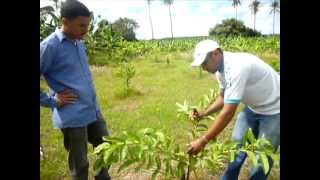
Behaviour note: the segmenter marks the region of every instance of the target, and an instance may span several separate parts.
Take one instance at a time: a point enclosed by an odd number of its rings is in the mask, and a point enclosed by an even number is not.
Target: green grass
[[[125,130],[129,130],[134,131],[143,128],[149,127],[162,130],[167,134],[175,138],[177,143],[188,143],[188,137],[186,131],[190,126],[187,122],[181,121],[177,118],[177,111],[176,102],[182,102],[186,100],[193,104],[197,103],[203,95],[209,93],[209,88],[217,88],[217,81],[208,72],[203,72],[201,79],[199,76],[199,69],[191,69],[189,65],[191,62],[192,55],[190,51],[183,53],[159,54],[156,56],[153,54],[146,55],[132,60],[136,70],[136,74],[131,83],[133,91],[129,97],[124,99],[117,96],[119,89],[122,85],[122,79],[116,76],[117,66],[109,66],[91,67],[100,105],[108,125],[109,130],[115,135]],[[40,177],[45,180],[70,179],[69,174],[67,160],[67,153],[63,146],[63,139],[62,134],[59,130],[52,127],[51,109],[41,108],[41,142],[45,151],[45,160],[41,161],[40,168]],[[218,138],[225,139],[229,139],[234,122],[233,120],[224,132]],[[273,169],[271,176],[273,179],[279,179],[279,166]],[[92,179],[92,167],[95,157],[91,154],[89,154],[90,164],[90,179]],[[117,176],[116,172],[111,169],[113,177]],[[168,56],[171,64],[167,64],[166,57]],[[271,59],[280,57],[271,55]],[[244,174],[242,177],[247,176],[247,169]],[[42,81],[41,86],[45,87],[45,83]],[[89,153],[93,151],[89,145]],[[113,179],[124,179],[123,177]],[[207,124],[212,124],[208,120]],[[238,112],[242,109],[239,107]],[[154,57],[157,57],[156,61]]]

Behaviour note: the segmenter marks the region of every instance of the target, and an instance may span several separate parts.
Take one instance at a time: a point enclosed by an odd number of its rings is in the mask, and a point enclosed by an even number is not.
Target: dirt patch
[[[142,103],[141,101],[133,100],[126,100],[126,102],[125,103],[121,103],[121,105],[117,105],[112,108],[112,111],[120,111],[123,112],[121,111],[125,112],[123,111],[128,112],[132,112],[136,110],[140,107]]]

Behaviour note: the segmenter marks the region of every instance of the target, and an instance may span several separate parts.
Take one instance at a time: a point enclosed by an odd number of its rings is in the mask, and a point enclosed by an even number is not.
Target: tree
[[[62,5],[64,3],[67,1],[71,1],[69,0],[64,0],[66,1],[58,0],[49,0],[53,2],[54,2],[54,12],[56,16],[59,16],[60,12],[59,12]]]
[[[97,24],[97,28],[94,33],[94,35],[100,35],[98,34],[105,30],[108,25],[109,25],[109,21],[105,19],[101,19]]]
[[[171,9],[171,5],[173,4],[173,0],[163,0],[164,4],[168,6],[169,8],[170,23],[171,27],[171,36],[173,40],[173,35],[172,24]]]
[[[236,12],[236,20],[237,18],[237,7],[241,4],[240,0],[233,0],[232,6],[235,8]]]
[[[55,4],[55,10],[58,11],[58,6],[59,0],[52,0]]]
[[[256,0],[253,0],[251,4],[250,3],[250,7],[252,11],[252,12],[254,15],[254,29],[255,31],[256,16],[257,13],[259,9],[261,4],[260,1]]]
[[[274,0],[271,5],[271,9],[272,8],[270,12],[271,13],[273,13],[273,34],[274,36],[274,32],[275,20],[275,15],[277,12],[280,13],[280,5],[278,1],[276,0]]]
[[[41,7],[40,8],[40,41],[41,41],[53,32],[54,32],[57,27],[61,26],[62,23],[58,14],[58,8],[59,8],[58,4],[59,0],[52,0],[55,4],[55,6],[50,6],[52,5]]]
[[[151,29],[152,35],[152,41],[154,39],[154,35],[153,28],[152,20],[150,10],[150,5],[152,0],[147,0],[148,6],[149,17]]]
[[[135,34],[134,30],[139,27],[138,23],[135,20],[127,18],[119,18],[119,19],[115,21],[112,25],[112,27],[113,31],[118,32],[124,39],[129,41],[133,41],[137,40]]]
[[[209,30],[209,35],[211,36],[215,35],[228,36],[258,36],[262,34],[250,28],[245,26],[243,22],[235,19],[236,18],[232,18],[230,19],[223,20],[221,24],[218,24],[213,28]]]

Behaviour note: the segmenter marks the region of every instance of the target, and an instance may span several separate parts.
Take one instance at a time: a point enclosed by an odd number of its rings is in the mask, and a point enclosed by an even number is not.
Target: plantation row
[[[92,47],[92,44],[88,44],[89,46],[89,53],[88,51],[90,62],[91,64],[102,65],[107,62],[95,62],[95,55],[98,53],[104,53],[105,59],[109,59],[111,61],[119,62],[126,61],[128,58],[153,52],[176,52],[191,51],[197,43],[204,39],[212,39],[217,41],[224,50],[229,51],[235,51],[248,52],[258,54],[278,54],[280,50],[280,44],[279,37],[228,37],[218,36],[216,37],[207,37],[185,38],[176,39],[172,40],[168,39],[160,40],[155,40],[141,41],[131,42],[120,39],[112,39],[114,40],[103,44],[95,43],[95,47]]]

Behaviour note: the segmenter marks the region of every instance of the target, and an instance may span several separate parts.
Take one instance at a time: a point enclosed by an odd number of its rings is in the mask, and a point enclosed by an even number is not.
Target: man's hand
[[[201,121],[199,120],[203,119],[205,115],[204,112],[199,112],[195,109],[193,109],[192,118],[194,120]]]
[[[200,138],[192,142],[188,145],[188,153],[192,155],[195,155],[199,153],[206,145],[208,143],[205,137],[201,137],[203,138]]]
[[[57,98],[57,102],[59,107],[60,107],[70,104],[74,103],[78,98],[79,97],[70,90],[68,89],[63,91],[59,93],[58,92]]]

